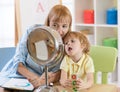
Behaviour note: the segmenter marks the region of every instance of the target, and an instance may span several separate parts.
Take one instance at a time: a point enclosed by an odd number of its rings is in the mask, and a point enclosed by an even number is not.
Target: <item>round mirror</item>
[[[42,65],[48,65],[46,66],[50,67],[54,65],[60,61],[61,61],[61,60],[63,56],[64,51],[64,47],[63,44],[62,39],[58,32],[49,27],[45,26],[34,26],[33,25],[32,30],[28,37],[27,44],[28,51],[34,62],[35,61],[37,64]]]

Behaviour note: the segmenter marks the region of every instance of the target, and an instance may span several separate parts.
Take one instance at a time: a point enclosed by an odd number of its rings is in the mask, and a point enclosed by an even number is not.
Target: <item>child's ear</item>
[[[84,44],[81,46],[83,53],[86,49],[86,44]]]
[[[82,44],[81,47],[81,48],[85,49],[83,48],[86,48],[86,44]]]

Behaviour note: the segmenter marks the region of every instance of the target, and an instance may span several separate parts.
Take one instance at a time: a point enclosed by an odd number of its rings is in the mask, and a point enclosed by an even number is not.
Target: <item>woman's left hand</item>
[[[48,78],[49,79],[54,76],[53,72],[49,72],[47,73],[48,75],[47,74]],[[45,80],[45,74],[44,72],[41,76],[41,79]]]
[[[55,82],[57,82],[60,78],[60,71],[56,71],[58,72],[48,72],[48,83]],[[45,73],[43,73],[41,77],[41,79],[45,80]]]

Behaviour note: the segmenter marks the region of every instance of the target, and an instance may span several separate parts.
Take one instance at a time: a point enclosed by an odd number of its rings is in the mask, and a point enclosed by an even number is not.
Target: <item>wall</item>
[[[29,26],[36,24],[44,24],[46,18],[48,13],[52,7],[56,4],[60,4],[60,0],[20,0],[20,19],[21,33],[23,34]]]

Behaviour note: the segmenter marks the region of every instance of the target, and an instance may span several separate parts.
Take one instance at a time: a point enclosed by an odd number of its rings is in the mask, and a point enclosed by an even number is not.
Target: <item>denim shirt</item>
[[[0,73],[0,79],[1,84],[0,82],[0,85],[4,82],[2,82],[1,81],[5,80],[3,81],[5,81],[10,78],[17,77],[23,77],[24,79],[24,76],[20,75],[17,71],[18,65],[20,62],[29,70],[41,76],[44,71],[44,66],[36,64],[31,58],[28,52],[27,47],[27,40],[28,36],[32,30],[32,27],[28,29],[23,36],[20,41],[16,49],[15,56],[14,54],[13,58],[9,61],[8,62],[4,67]],[[54,72],[58,70],[59,70],[60,66],[60,63],[59,63],[53,67],[49,68],[48,71],[50,72]]]

